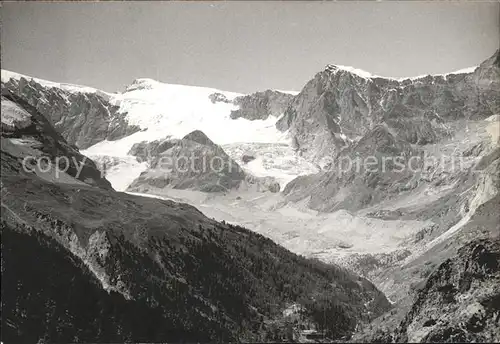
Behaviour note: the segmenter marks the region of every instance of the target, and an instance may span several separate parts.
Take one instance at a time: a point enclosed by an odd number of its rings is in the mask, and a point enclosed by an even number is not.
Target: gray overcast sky
[[[31,2],[3,3],[1,13],[2,68],[50,80],[87,85],[110,91],[122,90],[136,78],[147,77],[170,83],[215,87],[228,91],[252,92],[269,88],[298,90],[328,63],[354,66],[382,76],[411,76],[430,73],[443,73],[475,65],[492,55],[499,45],[499,3],[413,2],[253,2],[145,2],[41,3]]]

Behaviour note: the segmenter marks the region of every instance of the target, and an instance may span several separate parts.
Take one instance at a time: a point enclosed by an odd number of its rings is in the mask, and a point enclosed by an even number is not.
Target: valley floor
[[[321,213],[296,204],[292,205],[284,205],[282,196],[278,194],[251,192],[234,192],[223,195],[219,194],[210,194],[194,191],[167,189],[150,190],[150,194],[135,194],[147,197],[158,197],[191,204],[203,212],[206,216],[217,220],[240,225],[266,236],[293,252],[311,258],[317,258],[325,262],[338,263],[351,269],[350,262],[354,256],[375,255],[393,255],[406,257],[408,255],[405,243],[416,233],[432,224],[428,221],[383,220],[352,213],[342,210],[331,213]],[[381,290],[386,293],[391,294],[391,290]]]

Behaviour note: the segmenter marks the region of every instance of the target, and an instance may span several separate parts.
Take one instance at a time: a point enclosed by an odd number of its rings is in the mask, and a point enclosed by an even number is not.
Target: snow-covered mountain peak
[[[130,85],[126,87],[126,91],[122,94],[131,93],[135,96],[150,98],[155,97],[164,97],[162,96],[171,97],[203,97],[209,100],[209,95],[216,93],[223,94],[228,100],[232,100],[237,97],[244,94],[233,92],[220,90],[218,89],[206,87],[166,83],[148,78],[140,78],[134,80]]]
[[[343,71],[351,73],[363,78],[368,78],[377,77],[370,73],[361,69],[358,69],[353,67],[340,65],[333,64],[329,64],[325,67],[325,71],[336,73],[340,71]]]
[[[366,79],[370,79],[379,78],[398,81],[411,80],[416,80],[424,78],[430,76],[440,76],[445,78],[450,75],[465,74],[469,74],[474,72],[478,66],[470,67],[447,73],[439,74],[433,74],[431,75],[427,74],[409,77],[391,77],[376,75],[369,72],[361,69],[348,66],[332,64],[328,64],[324,70],[331,73],[346,72],[350,73],[362,78]]]

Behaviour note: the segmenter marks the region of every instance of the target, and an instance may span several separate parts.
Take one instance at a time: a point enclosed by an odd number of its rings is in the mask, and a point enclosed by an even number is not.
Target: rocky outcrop
[[[238,110],[232,110],[230,116],[232,119],[243,118],[250,120],[266,120],[269,116],[278,117],[282,116],[294,96],[293,95],[272,90],[267,90],[263,92],[258,92],[248,95],[237,97],[233,100],[233,104],[239,106]]]
[[[485,240],[473,241],[460,249],[457,256],[442,263],[437,270],[430,275],[423,289],[418,292],[416,300],[407,316],[400,326],[400,332],[396,336],[397,341],[422,342],[498,342],[500,338],[500,331],[498,327],[500,318],[500,242],[497,237],[495,241]]]
[[[500,106],[496,92],[500,86],[499,55],[498,50],[494,56],[483,63],[473,73],[453,74],[442,76],[429,76],[413,79],[399,80],[365,76],[347,69],[333,65],[329,65],[312,79],[293,100],[277,124],[277,128],[283,131],[289,130],[299,152],[313,161],[319,161],[322,157],[334,155],[352,140],[356,140],[377,125],[386,124],[396,136],[410,143],[423,145],[435,142],[447,134],[447,122],[462,119],[484,119],[499,112]]]
[[[242,162],[246,164],[247,163],[256,159],[255,155],[251,153],[246,153],[244,154],[243,154],[241,158]]]
[[[2,90],[2,130],[1,134],[2,174],[16,174],[29,175],[34,174],[40,178],[55,182],[97,186],[106,189],[111,189],[111,184],[105,178],[92,160],[81,154],[78,149],[69,144],[60,134],[55,131],[45,117],[33,107],[19,97],[6,90]]]
[[[500,319],[500,237],[493,240],[475,240],[466,245],[459,250],[457,256],[442,263],[429,277],[423,288],[418,291],[415,302],[396,332],[392,335],[397,342],[498,342],[500,338],[500,331],[498,327]]]
[[[128,154],[136,157],[139,162],[147,162],[151,164],[155,158],[161,153],[167,150],[175,145],[178,141],[178,140],[167,138],[163,140],[157,140],[149,142],[145,141],[140,142],[133,145],[128,153]]]
[[[150,142],[142,142],[133,146],[129,154],[135,155],[140,162],[145,161],[149,163],[149,169],[141,174],[129,187],[128,191],[143,192],[153,192],[158,189],[168,188],[197,190],[205,192],[224,192],[242,187],[250,187],[262,191],[279,192],[281,186],[272,178],[258,178],[250,175],[246,172],[232,159],[228,156],[222,148],[214,143],[202,132],[198,130],[190,133],[180,140],[172,140],[168,139]]]
[[[456,342],[498,342],[500,338],[499,324],[500,317],[500,238],[497,232],[487,237],[479,238],[472,236],[470,241],[463,245],[435,268],[428,276],[424,282],[417,286],[413,300],[407,307],[402,319],[394,326],[390,325],[398,315],[391,310],[391,316],[381,316],[382,321],[372,326],[365,328],[363,334],[356,334],[352,340],[359,342],[412,342],[416,343],[437,342],[449,343]],[[498,230],[499,224],[495,224]],[[456,246],[456,242],[451,246]]]
[[[217,92],[210,95],[209,98],[210,99],[213,104],[214,102],[214,104],[218,102],[231,103],[231,102],[224,94]]]
[[[408,161],[414,157],[418,157],[419,152],[414,150],[406,141],[396,138],[385,126],[377,126],[365,134],[357,143],[345,149],[331,160],[323,159],[322,173],[311,175],[301,176],[288,183],[283,192],[288,202],[296,202],[306,198],[310,198],[307,204],[310,208],[322,211],[332,211],[338,209],[343,209],[355,211],[380,202],[384,200],[417,187],[416,183],[412,184],[414,172],[408,168]],[[419,161],[412,167],[419,168]]]
[[[119,106],[110,102],[110,98],[106,93],[95,90],[91,91],[75,90],[70,91],[63,87],[59,87],[38,82],[34,79],[20,78],[2,79],[2,89],[7,89],[37,109],[65,139],[69,143],[75,145],[81,149],[85,149],[103,140],[116,140],[129,135],[139,130],[139,127],[128,124],[124,113],[119,112]]]

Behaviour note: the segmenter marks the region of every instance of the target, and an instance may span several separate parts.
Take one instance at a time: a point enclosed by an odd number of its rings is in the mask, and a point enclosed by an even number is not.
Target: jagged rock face
[[[164,188],[187,189],[197,190],[205,192],[225,192],[246,185],[256,186],[259,191],[279,192],[281,186],[272,178],[257,178],[248,174],[232,159],[228,156],[222,148],[214,143],[202,132],[198,130],[190,133],[180,140],[166,140],[139,143],[133,146],[129,154],[135,155],[140,162],[147,161],[150,168],[144,172],[129,186],[128,191],[146,192]]]
[[[140,142],[133,145],[128,153],[128,154],[136,157],[139,162],[147,162],[151,164],[155,157],[172,147],[180,140],[170,139],[168,138],[163,140],[157,140],[149,142],[145,141]]]
[[[304,86],[300,94],[295,97],[283,116],[276,124],[277,128],[284,131],[289,129],[296,149],[302,154],[315,161],[324,156],[332,156],[339,149],[345,145],[343,133],[339,125],[341,118],[341,113],[347,112],[346,106],[352,106],[351,112],[353,117],[359,117],[361,121],[368,120],[366,106],[356,92],[355,87],[365,87],[364,80],[348,73],[344,78],[336,77],[327,70],[318,74]],[[342,97],[343,92],[347,92],[346,96]],[[358,81],[359,85],[352,82]],[[358,101],[359,105],[354,99]]]
[[[263,92],[258,92],[248,95],[238,97],[233,100],[233,104],[238,105],[239,109],[231,111],[231,115],[230,116],[232,119],[243,118],[250,120],[265,120],[270,116],[279,117],[283,114],[293,98],[293,95],[271,90],[267,90]]]
[[[500,322],[500,241],[497,221],[494,225],[497,229],[486,236],[480,235],[475,237],[469,235],[469,239],[449,242],[447,246],[459,247],[453,254],[448,254],[450,249],[446,246],[443,251],[447,251],[448,258],[441,262],[416,289],[412,302],[407,306],[399,306],[405,311],[402,318],[391,310],[391,316],[382,316],[383,321],[372,326],[362,334],[356,334],[352,340],[359,342],[411,342],[415,343],[438,342],[498,342],[500,338],[499,322]],[[391,324],[399,317],[397,324]],[[495,205],[498,209],[498,197]],[[478,234],[475,231],[468,234]]]
[[[293,100],[285,112],[285,116],[278,121],[277,128],[283,131],[289,130],[298,150],[313,161],[317,161],[323,157],[333,155],[351,140],[356,140],[376,125],[385,124],[394,131],[397,137],[414,144],[426,144],[435,142],[446,134],[444,123],[462,118],[473,119],[483,119],[498,113],[500,106],[498,98],[498,90],[500,86],[499,57],[497,52],[494,56],[479,66],[473,73],[442,76],[429,76],[417,79],[398,80],[375,77],[371,78],[363,77],[332,65],[316,75]]]
[[[500,130],[500,123],[495,117],[486,120],[460,121],[450,126],[452,134],[437,144],[429,144],[424,149],[397,138],[387,127],[377,126],[351,146],[343,150],[333,162],[333,170],[314,175],[299,177],[288,184],[283,193],[286,201],[307,206],[319,211],[329,212],[344,209],[363,216],[380,218],[389,221],[417,221],[427,223],[425,227],[401,242],[401,249],[391,252],[388,256],[372,253],[365,255],[350,255],[348,259],[334,261],[350,268],[368,278],[384,291],[390,299],[398,303],[398,315],[388,314],[388,319],[401,319],[402,305],[411,302],[414,287],[428,276],[434,267],[453,255],[452,249],[480,237],[488,238],[493,233],[500,233],[500,220],[498,216],[500,181],[500,149],[498,145],[498,134]],[[375,157],[374,173],[369,172],[367,163],[361,165],[366,169],[353,168],[341,174],[335,169],[346,157],[351,161]],[[399,172],[387,163],[385,171],[379,164],[386,158],[396,156],[419,157],[423,153],[424,159],[410,164],[409,159],[404,163],[405,169]],[[373,328],[379,327],[376,323]]]
[[[321,211],[344,209],[355,211],[374,205],[394,197],[403,198],[418,190],[443,188],[448,185],[456,201],[443,201],[457,217],[450,216],[446,224],[438,219],[440,229],[451,226],[463,213],[464,208],[474,208],[498,192],[497,182],[494,176],[498,168],[495,163],[479,174],[469,167],[476,165],[481,157],[489,154],[498,147],[498,112],[500,108],[496,92],[500,83],[498,52],[495,56],[481,64],[473,73],[442,76],[430,76],[414,80],[409,79],[401,81],[379,78],[366,78],[342,69],[332,66],[317,75],[292,102],[285,115],[277,124],[283,129],[289,129],[300,152],[316,161],[323,171],[318,174],[298,177],[287,185],[284,192],[287,201],[295,202],[306,199],[309,207]],[[345,173],[345,164],[361,161],[366,168],[369,158],[377,162],[371,166],[372,173],[366,169],[349,168]],[[402,163],[405,167],[401,170],[395,162]],[[384,159],[391,162],[383,168]],[[428,220],[422,216],[417,220]],[[435,207],[427,212],[437,211]]]
[[[111,189],[111,184],[104,177],[91,159],[84,156],[75,148],[67,143],[61,135],[55,131],[45,117],[33,107],[19,97],[10,93],[9,91],[2,90],[2,130],[1,134],[2,174],[34,174],[41,178],[57,182],[96,186],[106,189]]]
[[[322,211],[332,211],[338,209],[344,209],[352,211],[358,210],[377,203],[414,187],[411,182],[413,175],[408,169],[401,169],[400,166],[406,166],[410,159],[419,154],[407,142],[393,136],[386,127],[376,126],[354,145],[343,150],[342,154],[325,163],[324,171],[318,174],[299,177],[288,183],[283,192],[287,201],[294,202],[310,197],[308,204],[310,208]],[[399,157],[392,161],[391,157]]]
[[[6,82],[2,82],[2,87],[17,95],[35,108],[46,117],[55,129],[66,139],[68,143],[76,145],[79,149],[85,149],[103,140],[115,140],[129,135],[139,130],[139,127],[129,125],[125,119],[125,114],[119,112],[119,107],[110,103],[107,95],[102,92],[70,92],[61,88],[45,86],[32,79],[28,80],[24,78],[17,80],[13,78]]]
[[[462,247],[455,258],[446,260],[429,277],[424,287],[418,293],[415,301],[395,336],[396,341],[423,342],[498,342],[500,338],[500,330],[499,326],[500,316],[500,237],[493,240],[476,240]]]
[[[298,177],[288,184],[283,192],[286,202],[297,202],[305,199],[308,207],[316,210],[328,212],[340,209],[356,211],[376,205],[378,209],[391,209],[399,218],[422,221],[432,220],[439,228],[431,236],[436,236],[449,228],[462,217],[473,212],[481,204],[495,196],[500,190],[498,175],[500,170],[498,141],[486,132],[500,130],[500,121],[483,121],[456,124],[463,129],[443,142],[423,149],[397,138],[386,127],[377,126],[355,143],[341,152],[329,162],[332,166],[327,166],[318,174]],[[423,198],[420,206],[405,206],[407,200],[420,194],[437,192],[442,195],[428,204]],[[403,204],[396,208],[384,204],[387,200],[399,200]]]

